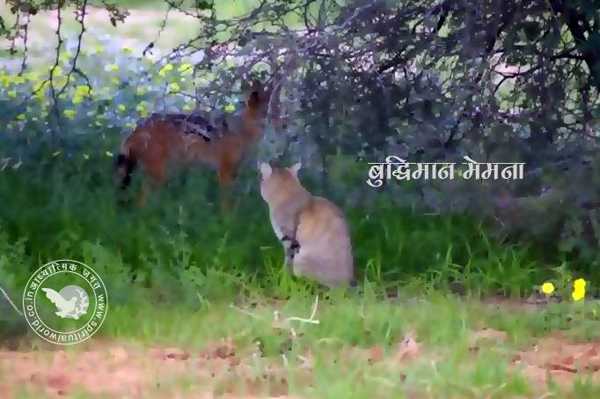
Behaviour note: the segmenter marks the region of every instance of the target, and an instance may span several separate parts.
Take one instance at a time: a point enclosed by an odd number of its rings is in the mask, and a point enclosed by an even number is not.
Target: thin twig
[[[19,76],[23,74],[27,66],[28,50],[28,43],[29,27],[31,20],[31,15],[27,13],[26,20],[26,21],[23,28],[23,57],[19,74]]]
[[[71,79],[72,74],[75,73],[85,79],[86,84],[90,91],[92,90],[91,84],[89,78],[77,67],[77,63],[81,50],[83,36],[86,30],[85,23],[85,18],[88,0],[83,0],[83,3],[76,18],[79,23],[81,28],[77,40],[78,40],[75,55],[74,55],[71,68],[67,75],[66,82],[58,92],[56,96],[60,96],[65,91],[69,84]]]
[[[49,73],[49,77],[40,84],[38,88],[32,94],[34,95],[45,86],[46,83],[49,83],[53,104],[52,108],[60,131],[61,119],[58,103],[58,98],[55,85],[54,84],[54,74],[59,65],[60,59],[60,53],[64,41],[61,35],[62,19],[62,15],[61,10],[64,3],[60,0],[57,7],[57,28],[55,32],[57,39],[57,44],[55,50],[55,59]]]
[[[293,321],[298,321],[304,323],[316,324],[320,324],[320,321],[315,319],[316,314],[318,309],[319,296],[317,295],[315,299],[310,317],[307,319],[308,318],[293,317],[289,317],[285,319],[286,322]]]
[[[0,287],[0,291],[8,302],[12,307],[19,315],[24,316],[24,315],[21,311],[12,301],[8,295],[2,287]]]

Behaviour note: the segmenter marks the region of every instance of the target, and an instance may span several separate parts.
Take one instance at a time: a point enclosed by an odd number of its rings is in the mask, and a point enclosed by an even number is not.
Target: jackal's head
[[[267,115],[271,93],[271,89],[260,84],[262,83],[254,82],[250,88],[249,93],[247,97],[245,106],[248,113],[258,119],[264,119]]]
[[[114,167],[114,177],[115,181],[121,189],[126,189],[131,183],[131,175],[133,171],[137,165],[135,158],[129,156],[124,154],[118,154],[115,160]]]

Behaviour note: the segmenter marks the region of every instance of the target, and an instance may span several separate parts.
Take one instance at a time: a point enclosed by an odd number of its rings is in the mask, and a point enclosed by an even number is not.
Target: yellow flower
[[[147,93],[147,88],[142,86],[138,86],[136,90],[136,94],[139,96],[141,96]]]
[[[21,84],[25,82],[25,78],[21,76],[16,76],[8,74],[3,73],[0,77],[0,84],[4,87],[8,87],[12,85],[17,85]]]
[[[119,71],[119,66],[115,64],[110,64],[106,66],[105,67],[105,71],[110,72],[115,72]]]
[[[584,279],[580,278],[576,280],[575,280],[573,284],[573,289],[572,296],[573,300],[578,301],[584,299],[586,290],[586,282]]]
[[[159,74],[160,76],[165,77],[168,72],[172,71],[174,67],[173,66],[172,64],[166,64],[160,69]]]
[[[10,90],[9,92],[8,90],[8,94],[7,92],[9,98],[16,98],[17,94],[16,90]]]
[[[181,64],[181,65],[178,69],[179,72],[183,75],[191,75],[193,72],[193,65],[192,65],[188,63],[183,63],[185,64]]]
[[[74,104],[78,104],[82,102],[84,98],[89,97],[91,94],[91,90],[89,86],[85,85],[80,85],[76,87],[74,91],[74,95],[72,101]]]
[[[75,88],[75,93],[76,95],[85,97],[89,96],[92,91],[89,86],[85,85],[80,85],[76,87]]]
[[[147,107],[147,102],[143,101],[136,106],[136,109],[141,116],[144,117],[148,116],[149,113]]]
[[[126,110],[126,106],[123,104],[119,104],[118,106],[118,110],[121,112],[125,112]]]
[[[235,105],[233,104],[227,104],[224,108],[225,111],[229,113],[231,113],[235,111]]]
[[[555,290],[553,283],[549,282],[545,282],[541,287],[542,294],[543,293],[547,295],[552,295],[552,294]]]
[[[574,288],[576,289],[581,288],[585,290],[586,285],[586,281],[582,278],[578,278],[580,279],[575,280],[573,284]]]
[[[9,75],[7,74],[3,74],[1,75],[0,76],[0,85],[4,86],[2,87],[9,87],[12,81]]]
[[[65,109],[63,112],[64,115],[69,119],[74,119],[76,114],[76,111],[72,109]]]
[[[179,84],[175,82],[171,82],[168,87],[170,92],[175,93],[176,93],[182,90]]]
[[[572,297],[574,301],[579,301],[585,298],[585,288],[575,288],[572,293]]]

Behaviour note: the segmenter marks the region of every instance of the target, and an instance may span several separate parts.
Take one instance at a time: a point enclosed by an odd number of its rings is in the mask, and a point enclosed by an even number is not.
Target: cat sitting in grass
[[[286,262],[296,276],[302,276],[314,280],[329,287],[336,287],[355,284],[352,248],[348,226],[342,211],[333,203],[324,198],[314,196],[303,187],[298,178],[298,172],[302,164],[298,163],[288,168],[277,168],[263,162],[260,166],[261,180],[260,187],[262,196],[269,206],[271,223],[278,239],[282,242],[286,256]]]

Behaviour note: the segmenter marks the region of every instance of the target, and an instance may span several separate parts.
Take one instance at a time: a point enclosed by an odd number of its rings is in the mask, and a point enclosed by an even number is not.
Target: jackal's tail
[[[127,188],[131,183],[131,177],[133,172],[137,166],[137,160],[134,154],[130,151],[125,142],[117,156],[115,162],[115,170],[118,181],[119,187],[123,190]]]

